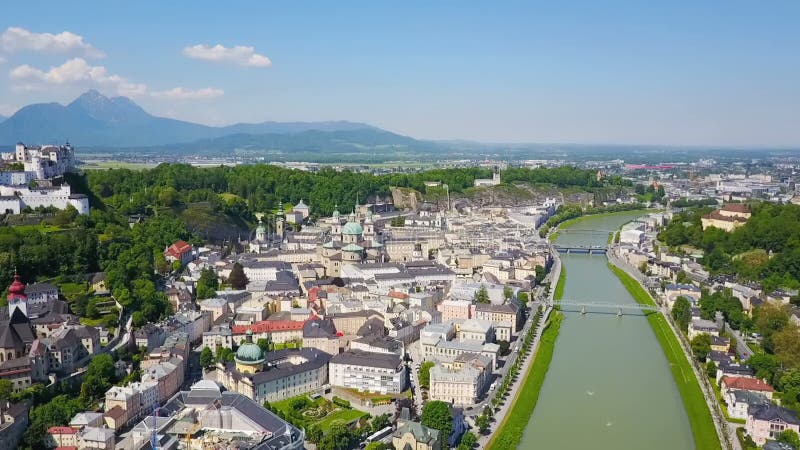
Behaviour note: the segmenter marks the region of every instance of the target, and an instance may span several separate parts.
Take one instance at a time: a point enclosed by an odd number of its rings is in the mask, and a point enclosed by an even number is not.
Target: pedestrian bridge
[[[601,313],[606,314],[615,313],[619,316],[636,312],[640,312],[647,313],[652,312],[661,313],[662,311],[659,307],[650,305],[645,305],[634,303],[627,303],[623,304],[607,302],[590,302],[574,300],[562,300],[554,303],[550,302],[545,303],[549,306],[557,306],[563,311],[579,312],[583,314],[595,313],[599,314]]]

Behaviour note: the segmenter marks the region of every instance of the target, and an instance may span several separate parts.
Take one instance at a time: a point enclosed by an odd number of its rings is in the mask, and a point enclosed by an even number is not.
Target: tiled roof
[[[721,383],[724,383],[728,389],[734,389],[763,392],[774,392],[774,389],[767,383],[761,380],[755,378],[741,377],[732,377],[726,376],[722,378]]]
[[[280,320],[272,321],[266,320],[268,321],[263,321],[250,325],[245,325],[233,326],[232,329],[233,334],[243,334],[250,330],[254,333],[259,333],[281,331],[303,330],[304,321],[298,321]]]

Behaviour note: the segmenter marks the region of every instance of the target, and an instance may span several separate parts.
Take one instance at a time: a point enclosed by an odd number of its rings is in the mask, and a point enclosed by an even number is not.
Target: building
[[[161,405],[161,409],[168,412],[154,423],[152,416],[145,417],[115,448],[126,450],[150,449],[150,443],[154,429],[159,441],[159,448],[168,449],[178,449],[178,442],[194,449],[227,448],[269,450],[303,450],[305,433],[264,408],[256,401],[235,392],[221,392],[219,387],[212,381],[204,380],[194,384],[189,391],[182,391],[177,393]]]
[[[780,434],[786,430],[791,430],[796,433],[800,432],[800,421],[794,412],[785,408],[775,405],[768,405],[751,408],[748,414],[745,427],[747,434],[759,445],[764,445],[767,440],[777,439]]]
[[[509,300],[502,304],[489,304],[479,303],[475,305],[475,318],[478,319],[488,321],[493,325],[496,339],[510,342],[513,335],[517,334],[522,318],[519,303],[513,300]]]
[[[441,450],[441,442],[439,436],[439,430],[427,427],[417,422],[410,421],[406,421],[393,432],[392,437],[392,444],[395,449],[430,450]]]
[[[236,325],[232,327],[232,338],[234,342],[238,344],[244,341],[247,333],[252,331],[253,339],[267,339],[274,343],[301,342],[303,335],[303,330],[305,321],[283,320],[266,320],[249,325]]]
[[[485,392],[492,377],[492,359],[484,355],[464,353],[455,358],[453,362],[447,363],[438,363],[430,369],[430,381],[429,398],[433,400],[440,400],[458,406],[468,406],[476,404]]]
[[[184,265],[192,261],[195,257],[192,245],[182,240],[180,240],[165,248],[164,255],[167,261],[171,262],[178,261],[183,265]]]
[[[29,420],[28,414],[31,406],[26,402],[11,403],[3,402],[0,405],[0,450],[13,450],[19,448],[22,438],[24,432],[28,426]]]
[[[733,204],[725,204],[722,208],[715,210],[708,214],[702,216],[701,221],[703,230],[709,227],[714,227],[729,232],[745,224],[752,215],[748,206],[744,204]]]
[[[720,388],[724,398],[729,396],[731,391],[745,391],[760,394],[764,396],[768,399],[772,399],[774,391],[773,387],[764,381],[756,378],[746,377],[723,376],[720,382]]]
[[[316,317],[306,321],[303,326],[303,331],[302,344],[304,348],[315,348],[331,355],[337,355],[340,351],[340,346],[339,335],[333,322],[330,318],[322,319]]]
[[[330,385],[353,389],[363,392],[374,392],[384,394],[398,394],[406,390],[406,367],[397,354],[379,353],[370,353],[352,349],[333,356],[330,361]]]
[[[474,179],[474,187],[489,187],[499,185],[501,182],[500,172],[498,167],[494,167],[493,173],[491,179]]]
[[[746,420],[749,414],[750,408],[765,406],[769,406],[770,402],[765,396],[747,391],[730,391],[726,399],[728,414],[731,418]]]
[[[252,334],[248,334],[248,338],[237,350],[234,363],[218,363],[216,370],[211,377],[231,391],[240,393],[260,403],[266,401],[273,402],[320,390],[328,383],[328,363],[331,358],[329,354],[313,348],[287,349],[264,353],[259,346],[252,342]]]

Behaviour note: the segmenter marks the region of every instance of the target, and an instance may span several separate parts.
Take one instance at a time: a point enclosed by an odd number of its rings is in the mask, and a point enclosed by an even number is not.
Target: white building
[[[438,363],[430,369],[430,382],[429,399],[434,400],[439,400],[459,406],[464,406],[476,404],[485,391],[492,374],[492,360],[484,355],[465,353],[455,358],[454,362]]]
[[[334,386],[355,389],[362,392],[374,392],[383,394],[404,392],[406,385],[406,368],[400,357],[395,354],[377,353],[369,353],[356,350],[350,350],[334,356],[330,361],[330,384]]]

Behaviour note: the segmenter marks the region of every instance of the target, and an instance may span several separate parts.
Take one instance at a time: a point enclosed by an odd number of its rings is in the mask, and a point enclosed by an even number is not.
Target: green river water
[[[519,449],[600,450],[686,450],[694,448],[690,426],[680,396],[661,348],[644,316],[628,315],[618,318],[614,310],[605,314],[581,314],[577,312],[566,312],[556,344],[555,351],[534,412],[525,430]],[[563,299],[607,303],[636,303],[608,267],[605,255],[560,255],[567,275]],[[630,214],[590,218],[573,225],[575,229],[615,229],[640,214]],[[607,235],[577,231],[558,234],[558,244],[606,244]]]

